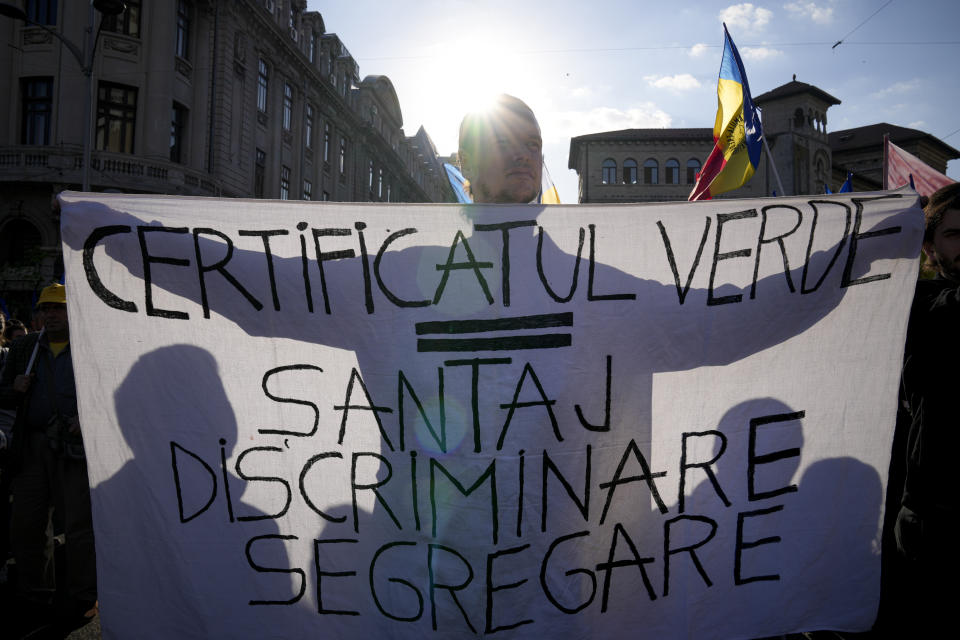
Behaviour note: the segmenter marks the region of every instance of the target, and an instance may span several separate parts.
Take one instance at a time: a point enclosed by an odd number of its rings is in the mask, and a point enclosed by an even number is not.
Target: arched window
[[[613,159],[609,158],[602,162],[602,184],[616,184],[617,167],[616,163]]]
[[[814,186],[817,190],[822,189],[822,186],[827,183],[828,177],[828,163],[825,156],[822,152],[817,154],[815,163],[816,181],[818,183]]]
[[[651,158],[644,162],[644,184],[659,184],[659,179],[658,173],[659,167],[657,161]]]
[[[665,164],[665,184],[679,184],[679,162],[675,159],[669,159]]]
[[[701,169],[701,164],[699,160],[691,157],[686,164],[686,180],[687,184],[695,184],[697,175]]]
[[[37,251],[41,245],[42,240],[40,231],[29,221],[22,219],[13,219],[0,229],[0,266],[6,265],[13,266],[32,266],[38,258]]]
[[[623,180],[624,184],[636,184],[638,180],[638,163],[632,158],[624,161],[623,166]]]

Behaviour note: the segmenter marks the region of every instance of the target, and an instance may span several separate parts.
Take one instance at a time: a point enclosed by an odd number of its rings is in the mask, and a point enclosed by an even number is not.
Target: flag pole
[[[882,177],[882,190],[888,190],[888,158],[889,134],[883,134],[883,154]]]
[[[765,148],[770,166],[772,170],[781,194],[785,196],[787,195],[784,189],[778,172],[775,165],[765,135],[763,138],[764,149]]]
[[[762,141],[767,155],[768,161],[773,172],[780,194],[786,196],[779,174],[774,163],[770,149],[767,142],[767,136],[763,134]],[[762,110],[760,110],[761,116],[762,114]]]

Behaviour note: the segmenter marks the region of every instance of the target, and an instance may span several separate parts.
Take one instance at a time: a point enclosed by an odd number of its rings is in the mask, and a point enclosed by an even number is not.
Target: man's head
[[[461,123],[459,141],[459,157],[462,170],[470,185],[471,196],[476,203],[526,203],[535,199],[541,189],[542,157],[542,141],[539,126],[531,109],[522,101],[512,96],[501,94],[489,109],[467,115]]]
[[[960,282],[960,183],[953,183],[942,188],[931,195],[924,211],[926,223],[923,250],[931,264],[944,277]]]
[[[9,319],[6,323],[3,329],[2,336],[0,339],[0,346],[6,346],[13,343],[12,342],[27,333],[24,324],[20,321],[16,319]]]
[[[58,284],[52,284],[42,290],[37,302],[37,309],[41,314],[44,326],[50,339],[59,341],[67,339],[68,335],[67,308],[66,310],[65,286]]]

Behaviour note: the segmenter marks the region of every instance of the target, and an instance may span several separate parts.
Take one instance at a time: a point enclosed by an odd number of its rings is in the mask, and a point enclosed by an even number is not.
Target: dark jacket
[[[17,409],[17,414],[11,447],[11,462],[15,470],[22,458],[25,435],[34,430],[45,430],[53,415],[58,414],[64,418],[77,416],[76,388],[69,344],[56,358],[50,350],[47,336],[33,333],[16,340],[9,349],[0,380],[0,408]],[[40,345],[32,372],[35,376],[29,390],[24,395],[13,390],[14,379],[25,372],[39,339]]]
[[[956,456],[960,446],[960,401],[957,368],[960,363],[960,285],[942,279],[919,284],[910,322],[903,375],[903,390],[911,421],[907,444],[907,469],[897,530],[898,547],[909,557],[935,557],[953,547],[960,504],[956,491]]]

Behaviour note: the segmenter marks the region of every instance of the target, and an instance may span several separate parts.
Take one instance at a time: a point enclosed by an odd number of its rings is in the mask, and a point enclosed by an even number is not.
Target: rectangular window
[[[308,201],[312,200],[312,184],[309,180],[304,180],[303,185],[303,195],[302,199]]]
[[[56,25],[57,17],[57,0],[27,0],[25,8],[25,12],[28,20],[38,24],[50,26]]]
[[[305,110],[305,124],[304,128],[305,146],[308,149],[312,149],[313,145],[312,138],[313,140],[314,114],[313,106],[307,102]]]
[[[140,32],[141,0],[125,0],[126,8],[121,14],[113,16],[104,15],[102,21],[102,30],[118,33],[139,38]]]
[[[98,89],[96,132],[96,149],[124,153],[133,153],[137,105],[138,88],[100,81]]]
[[[602,168],[602,184],[614,184],[616,181],[616,164],[612,162],[610,163],[605,162]]]
[[[647,161],[644,166],[644,180],[645,184],[658,184],[658,164],[655,162]]]
[[[290,196],[290,169],[286,166],[281,166],[280,189],[280,199],[284,200],[288,200]]]
[[[183,145],[188,111],[186,107],[174,102],[172,106],[171,117],[170,144],[170,161],[178,163],[184,162]]]
[[[283,129],[290,132],[292,124],[293,100],[293,89],[292,85],[288,83],[284,83],[283,115],[282,120]]]
[[[21,136],[21,143],[29,145],[48,145],[50,138],[50,129],[52,118],[52,89],[53,83],[51,77],[21,78],[22,115]]]
[[[316,62],[317,52],[317,47],[318,43],[317,34],[315,31],[311,31],[310,35],[309,46],[309,50],[308,54],[310,63],[312,64]]]
[[[331,128],[329,123],[324,123],[324,131],[323,154],[322,158],[324,163],[329,163],[330,156],[331,134]]]
[[[190,19],[190,7],[187,0],[178,0],[177,9],[176,41],[175,45],[176,49],[176,55],[184,59],[189,59],[189,42],[191,22]]]
[[[346,163],[345,165],[346,147],[346,141],[345,137],[341,136],[340,138],[339,155],[339,172],[342,177],[345,173]]]
[[[325,191],[323,191],[321,195],[321,201],[328,201],[330,200],[330,196],[329,192]]]
[[[264,196],[265,174],[266,164],[266,155],[264,151],[260,149],[256,149],[256,154],[254,180],[254,196],[257,198],[263,198]]]
[[[368,187],[372,192],[374,177],[374,161],[370,159],[368,167]]]
[[[377,197],[382,200],[383,196],[383,169],[379,167],[378,171],[377,190]]]
[[[257,107],[258,111],[265,113],[267,112],[268,94],[268,83],[269,79],[267,62],[262,58],[259,58],[258,63]]]
[[[392,185],[388,184],[386,190],[386,200],[387,202],[391,202],[391,186]]]

